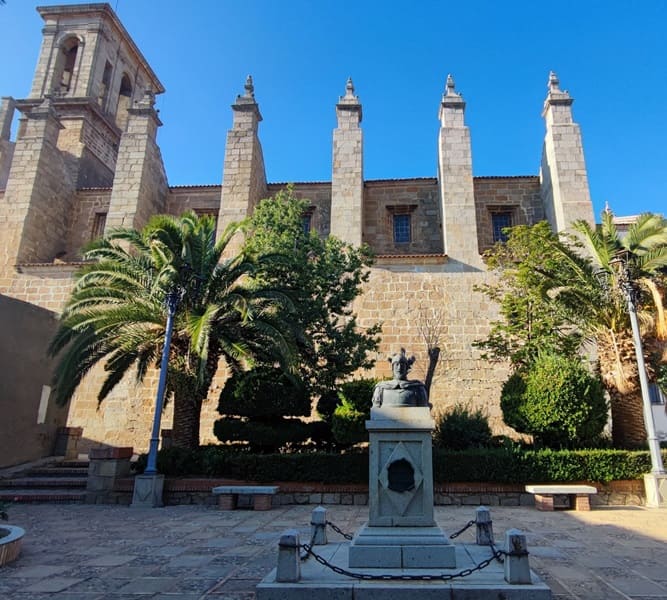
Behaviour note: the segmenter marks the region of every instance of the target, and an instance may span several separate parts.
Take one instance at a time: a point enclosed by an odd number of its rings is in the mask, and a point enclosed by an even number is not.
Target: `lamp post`
[[[619,286],[626,300],[632,331],[642,397],[644,421],[646,430],[652,469],[650,473],[644,476],[647,500],[647,505],[654,507],[667,507],[667,476],[663,464],[659,440],[656,434],[650,397],[649,386],[637,316],[637,309],[638,291],[633,280],[627,263],[627,259],[620,255],[610,261],[609,265],[617,272]]]
[[[162,410],[163,410],[171,342],[175,315],[185,293],[185,289],[175,283],[165,297],[165,305],[167,309],[167,320],[165,332],[165,339],[162,354],[152,431],[149,447],[147,466],[143,474],[135,477],[132,507],[155,507],[163,505],[162,496],[164,477],[157,472],[157,457]]]

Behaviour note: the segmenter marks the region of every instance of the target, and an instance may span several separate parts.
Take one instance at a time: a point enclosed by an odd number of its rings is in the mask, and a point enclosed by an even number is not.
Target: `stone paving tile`
[[[175,577],[141,577],[130,581],[125,585],[118,588],[119,594],[133,594],[156,593],[169,591],[174,589],[178,581]]]
[[[23,578],[37,578],[39,579],[62,573],[70,569],[66,566],[37,565],[24,567],[18,566],[20,563],[15,562],[2,570],[2,577]]]
[[[78,578],[64,577],[48,577],[32,584],[24,588],[24,592],[60,592],[84,580]]]
[[[190,567],[190,568],[203,566],[210,563],[214,557],[201,554],[181,554],[168,560],[168,566],[176,568],[183,567]]]
[[[137,557],[133,555],[116,555],[110,554],[108,555],[96,556],[93,558],[81,563],[83,566],[93,566],[108,567],[119,566],[131,562]]]

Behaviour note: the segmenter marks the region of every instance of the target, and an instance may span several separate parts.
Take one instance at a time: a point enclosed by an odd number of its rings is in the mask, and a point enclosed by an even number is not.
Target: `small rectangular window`
[[[411,216],[408,214],[395,214],[393,217],[393,225],[394,243],[409,243],[411,240]]]
[[[96,239],[103,236],[106,222],[107,213],[99,212],[95,214],[91,234],[91,240]]]
[[[504,229],[512,226],[512,216],[511,212],[493,212],[492,217],[493,239],[494,243],[499,242],[506,242],[509,236],[503,231]]]
[[[302,217],[302,224],[303,232],[306,236],[310,233],[311,229],[311,219],[312,215],[310,214],[304,214]]]

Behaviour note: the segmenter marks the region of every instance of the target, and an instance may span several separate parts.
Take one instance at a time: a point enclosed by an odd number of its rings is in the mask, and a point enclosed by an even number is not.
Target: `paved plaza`
[[[255,584],[276,565],[278,539],[284,530],[295,527],[309,540],[311,505],[287,506],[264,512],[245,510],[221,511],[209,506],[177,506],[154,509],[133,509],[125,506],[45,505],[11,505],[10,522],[27,530],[22,553],[17,561],[0,569],[0,600],[119,600],[153,598],[172,600],[254,599]],[[576,599],[597,600],[606,599],[667,600],[667,520],[665,511],[635,507],[602,507],[589,512],[562,511],[547,514],[528,507],[494,507],[491,512],[498,541],[508,527],[522,528],[527,534],[532,568],[549,584],[556,600]],[[328,506],[328,518],[346,532],[353,532],[368,516],[367,506]],[[451,533],[474,517],[474,507],[437,507],[435,516],[441,526]],[[474,543],[474,527],[455,541]],[[341,541],[340,535],[329,530],[329,541]]]

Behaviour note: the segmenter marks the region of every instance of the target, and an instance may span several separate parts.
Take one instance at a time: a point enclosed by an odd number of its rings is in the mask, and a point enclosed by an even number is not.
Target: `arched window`
[[[116,123],[121,130],[125,130],[127,124],[128,114],[128,110],[131,106],[132,96],[132,87],[130,79],[127,74],[123,74],[121,81],[116,117]]]
[[[99,99],[99,104],[103,110],[107,110],[107,103],[110,89],[112,73],[112,66],[110,62],[106,61],[101,84]]]
[[[63,94],[68,92],[72,89],[74,78],[74,73],[79,45],[79,41],[76,37],[72,37],[65,40],[59,49],[54,76],[53,90]]]

